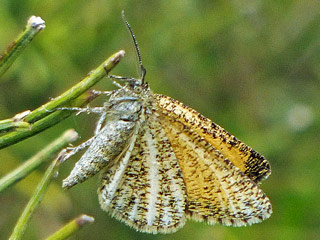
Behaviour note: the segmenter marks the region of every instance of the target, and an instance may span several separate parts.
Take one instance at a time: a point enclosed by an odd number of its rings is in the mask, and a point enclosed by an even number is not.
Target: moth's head
[[[148,96],[152,95],[152,93],[149,87],[147,82],[141,81],[141,79],[132,79],[127,85],[125,92],[126,91],[130,91],[132,95],[132,96],[136,96],[139,99],[144,99],[148,98]]]

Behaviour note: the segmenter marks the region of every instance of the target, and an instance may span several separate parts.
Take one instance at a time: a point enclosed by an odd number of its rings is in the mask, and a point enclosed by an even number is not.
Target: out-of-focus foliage
[[[319,152],[320,136],[320,27],[320,1],[258,1],[216,1],[200,0],[176,1],[73,0],[69,1],[1,0],[0,9],[0,50],[4,50],[23,28],[29,16],[34,15],[41,16],[46,22],[46,29],[37,36],[31,44],[0,80],[0,119],[8,118],[27,109],[34,109],[73,85],[111,54],[120,49],[126,49],[127,55],[112,73],[127,76],[136,76],[137,61],[130,38],[121,19],[121,10],[124,10],[137,38],[147,72],[146,78],[154,92],[166,94],[191,106],[225,128],[269,159],[273,172],[270,178],[261,185],[273,204],[274,213],[268,221],[248,227],[240,228],[207,225],[190,221],[179,232],[169,235],[149,235],[136,232],[100,210],[96,193],[98,176],[65,192],[60,187],[62,179],[67,176],[77,158],[71,159],[61,167],[60,176],[50,189],[27,231],[25,239],[42,239],[79,214],[84,213],[95,216],[96,222],[78,233],[74,239],[273,239],[320,239],[320,197],[319,184],[320,156]],[[38,151],[68,128],[75,128],[84,140],[93,134],[96,118],[84,114],[69,119],[50,129],[32,138],[0,151],[0,175],[5,174]],[[42,169],[0,195],[0,239],[7,239],[14,225],[45,169]],[[108,80],[101,82],[95,89],[108,90],[114,88]]]

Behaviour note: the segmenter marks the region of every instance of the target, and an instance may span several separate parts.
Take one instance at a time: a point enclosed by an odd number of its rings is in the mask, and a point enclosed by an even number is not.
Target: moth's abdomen
[[[107,165],[107,163],[113,160],[120,154],[125,151],[127,146],[128,140],[132,135],[134,129],[137,123],[136,122],[117,120],[112,121],[108,121],[106,124],[96,137],[86,152],[76,164],[70,174],[63,182],[63,188],[69,188],[88,179],[96,174],[103,168]]]

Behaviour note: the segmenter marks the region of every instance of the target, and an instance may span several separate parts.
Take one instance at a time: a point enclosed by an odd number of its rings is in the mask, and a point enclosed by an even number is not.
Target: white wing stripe
[[[147,224],[149,225],[153,225],[154,221],[159,209],[156,205],[157,199],[159,195],[159,175],[158,177],[159,171],[158,173],[159,164],[157,158],[159,154],[156,144],[157,143],[151,133],[149,128],[148,128],[145,133],[146,143],[147,148],[149,149],[150,157],[146,159],[146,166],[148,167],[149,171],[150,188],[149,199],[147,209],[148,209],[147,216]]]

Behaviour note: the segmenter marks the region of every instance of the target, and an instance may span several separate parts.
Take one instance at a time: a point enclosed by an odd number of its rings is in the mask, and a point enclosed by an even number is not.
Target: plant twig
[[[114,54],[105,61],[97,68],[91,72],[89,76],[88,76],[80,82],[56,98],[28,114],[24,119],[24,121],[33,124],[31,130],[28,130],[8,133],[0,137],[0,149],[11,145],[23,140],[40,132],[56,124],[69,116],[73,113],[69,111],[60,111],[54,112],[54,109],[61,106],[65,106],[71,103],[71,106],[81,106],[91,100],[98,95],[96,93],[92,93],[89,96],[85,95],[79,96],[82,94],[99,81],[118,63],[125,53],[123,50],[121,50]]]
[[[0,57],[0,77],[3,75],[16,59],[20,54],[22,51],[32,40],[41,30],[45,28],[45,22],[39,17],[34,16],[30,17],[27,23],[25,30],[18,36],[16,40],[12,42],[10,46],[7,49]]]
[[[85,225],[89,223],[93,223],[94,222],[94,218],[90,216],[86,215],[83,214],[69,222],[56,232],[47,238],[45,239],[48,240],[61,240],[66,239],[78,231]]]
[[[25,121],[32,123],[50,114],[50,111],[53,111],[54,109],[64,105],[78,97],[98,82],[104,77],[105,77],[107,73],[113,69],[125,54],[124,50],[120,50],[112,55],[99,66],[95,70],[91,71],[89,75],[80,82],[62,94],[51,101],[45,104],[33,111],[27,116],[26,115]]]
[[[0,192],[15,184],[24,178],[37,168],[42,164],[50,159],[59,151],[70,143],[75,141],[78,137],[78,134],[73,130],[67,130],[63,135],[58,138],[35,155],[17,168],[16,169],[0,179]]]
[[[50,115],[38,121],[33,124],[32,125],[31,129],[25,130],[16,131],[8,133],[0,137],[0,149],[11,145],[21,141],[38,133],[58,123],[73,114],[69,111],[57,111],[55,112],[54,112]],[[86,93],[81,96],[71,103],[71,106],[81,106],[87,103],[97,96],[90,93]]]
[[[0,123],[0,133],[7,132],[14,130],[18,131],[22,130],[26,130],[29,129],[31,125],[27,122],[21,121],[15,121],[12,119],[7,119],[5,120],[1,120]]]
[[[38,185],[35,191],[24,210],[19,219],[14,229],[12,234],[9,239],[10,240],[17,240],[22,239],[28,223],[31,218],[33,213],[40,203],[43,197],[47,190],[52,178],[57,176],[57,172],[61,159],[65,153],[65,151],[62,151],[59,155],[51,164],[47,169],[42,179]]]
[[[0,133],[7,132],[15,130],[17,131],[22,130],[30,129],[31,127],[31,125],[27,122],[24,121],[24,119],[27,115],[31,113],[31,111],[29,110],[27,110],[23,112],[15,115],[13,118],[0,121]]]

